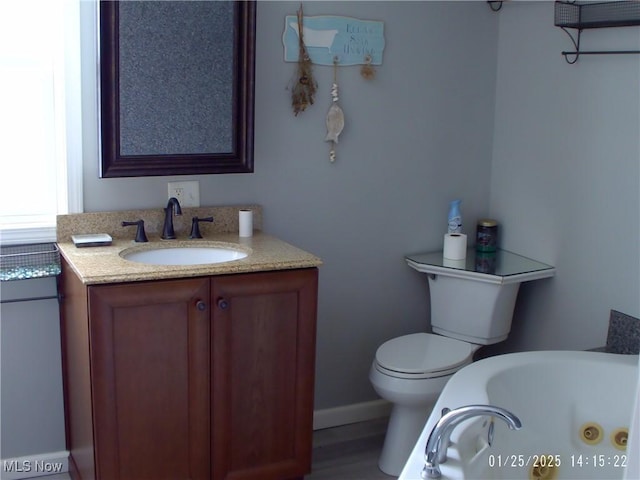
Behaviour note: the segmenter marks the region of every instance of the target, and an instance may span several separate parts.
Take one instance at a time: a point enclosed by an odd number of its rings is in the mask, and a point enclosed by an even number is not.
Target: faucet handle
[[[121,224],[123,227],[137,225],[137,230],[135,240],[135,242],[139,243],[148,242],[144,227],[144,220],[140,220],[136,221],[123,221]]]
[[[199,226],[199,222],[213,222],[213,217],[210,217],[200,218],[196,216],[192,218],[192,227],[191,232],[189,238],[194,239],[203,238],[200,231]]]

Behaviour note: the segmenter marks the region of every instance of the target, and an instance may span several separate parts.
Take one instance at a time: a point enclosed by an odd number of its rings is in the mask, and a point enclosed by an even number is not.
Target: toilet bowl
[[[406,261],[411,268],[427,275],[430,300],[430,321],[432,334],[422,333],[407,335],[389,340],[379,347],[370,370],[369,378],[375,390],[380,396],[393,404],[386,437],[379,463],[380,470],[395,476],[399,475],[422,430],[433,405],[450,377],[473,360],[473,355],[480,346],[493,344],[505,340],[510,332],[514,308],[520,283],[554,276],[554,267],[499,249],[495,254],[495,272],[476,271],[475,248],[468,249],[464,265],[447,265],[441,251],[407,256]]]
[[[378,464],[381,470],[390,475],[399,475],[439,395],[450,377],[461,368],[471,363],[475,352],[480,346],[458,340],[427,333],[416,333],[389,340],[379,347],[370,370],[369,378],[378,395],[393,404],[383,448]]]

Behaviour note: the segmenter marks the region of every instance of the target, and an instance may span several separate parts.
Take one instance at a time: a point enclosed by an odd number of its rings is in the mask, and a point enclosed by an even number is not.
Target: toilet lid
[[[388,370],[406,374],[415,374],[434,373],[452,371],[469,362],[475,350],[474,346],[466,342],[426,333],[418,333],[392,339],[381,345],[376,352],[376,360],[380,366]]]

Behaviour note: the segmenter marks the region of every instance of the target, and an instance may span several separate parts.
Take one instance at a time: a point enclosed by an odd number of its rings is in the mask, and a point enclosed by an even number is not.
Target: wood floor
[[[377,466],[377,461],[382,448],[387,424],[387,418],[327,429],[314,431],[314,440],[312,474],[305,476],[305,480],[391,480],[395,478],[382,473]],[[67,473],[43,477],[35,477],[39,480],[71,480]]]
[[[382,419],[348,425],[314,432],[312,469],[312,473],[304,478],[306,480],[390,480],[394,478],[385,474],[378,469],[377,463],[382,447],[388,419]]]

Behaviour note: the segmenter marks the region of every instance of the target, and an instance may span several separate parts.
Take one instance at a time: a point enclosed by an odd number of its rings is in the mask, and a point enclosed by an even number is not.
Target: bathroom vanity
[[[175,266],[154,266],[125,260],[120,254],[133,246],[130,240],[115,240],[112,245],[90,249],[77,247],[58,238],[63,261],[60,279],[66,430],[72,479],[298,479],[310,471],[313,403],[317,291],[319,258],[259,232],[245,240],[230,232],[216,234],[198,245],[221,241],[236,244],[250,252],[244,259],[209,265]],[[169,248],[166,242],[152,241],[149,247]]]

